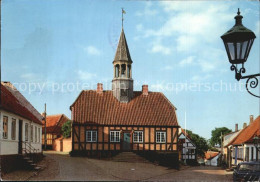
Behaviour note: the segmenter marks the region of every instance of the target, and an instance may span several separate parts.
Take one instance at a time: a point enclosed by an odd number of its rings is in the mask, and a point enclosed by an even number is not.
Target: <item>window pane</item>
[[[160,133],[162,134],[161,142],[165,142],[165,132]]]
[[[11,132],[12,130],[11,136],[12,134],[12,140],[15,140],[16,138],[16,120],[14,119],[12,119],[12,125]]]
[[[37,142],[37,127],[35,125],[35,140],[33,141]]]
[[[8,117],[4,116],[3,119],[3,138],[8,138]]]
[[[117,130],[116,135],[116,141],[119,142],[120,141],[119,136],[119,132]]]
[[[158,131],[156,134],[156,142],[160,142],[160,133]]]
[[[242,44],[238,42],[237,45],[237,59],[240,59],[240,52]]]
[[[87,142],[90,142],[91,140],[91,132],[89,131],[87,131]]]
[[[25,141],[28,141],[28,123],[26,123],[25,126]]]
[[[234,45],[233,43],[227,43],[230,55],[232,60],[236,59],[235,58],[235,54]]]
[[[247,50],[248,41],[246,41],[242,43],[242,48],[241,59],[244,59],[245,58],[246,48]]]
[[[114,132],[112,132],[110,133],[111,137],[111,142],[114,142]]]
[[[31,142],[33,142],[33,126],[31,126]],[[28,137],[28,123],[27,125],[27,139]],[[28,142],[28,139],[27,140]]]
[[[137,142],[137,134],[138,133],[134,132],[134,142]]]

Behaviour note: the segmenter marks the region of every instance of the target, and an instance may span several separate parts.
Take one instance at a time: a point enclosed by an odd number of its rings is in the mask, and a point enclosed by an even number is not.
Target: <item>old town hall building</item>
[[[103,85],[98,82],[96,90],[83,90],[77,98],[70,108],[72,112],[72,153],[76,154],[93,155],[99,155],[116,152],[129,151],[149,151],[158,152],[177,153],[178,131],[179,126],[176,115],[176,109],[172,103],[165,97],[163,93],[157,92],[152,92],[148,91],[148,85],[142,85],[142,91],[134,91],[133,87],[132,70],[132,61],[125,36],[123,28],[122,29],[120,37],[113,63],[114,71],[114,77],[112,81],[112,90],[103,90]]]

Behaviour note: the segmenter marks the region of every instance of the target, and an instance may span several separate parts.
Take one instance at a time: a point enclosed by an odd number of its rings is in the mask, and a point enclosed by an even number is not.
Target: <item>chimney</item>
[[[148,95],[148,85],[143,85],[142,88],[142,94],[144,95]]]
[[[98,94],[103,93],[103,84],[101,83],[97,83],[97,93],[100,93]]]
[[[252,115],[250,115],[250,123],[249,124],[253,123],[254,119],[254,116]]]
[[[235,132],[239,131],[238,130],[238,124],[236,122],[235,127]]]
[[[244,123],[243,126],[243,128],[246,128],[247,127],[247,123]]]

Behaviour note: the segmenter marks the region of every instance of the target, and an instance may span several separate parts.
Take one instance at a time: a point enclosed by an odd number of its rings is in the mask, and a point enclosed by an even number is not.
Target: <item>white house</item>
[[[41,124],[42,117],[38,111],[31,105],[13,85],[9,82],[1,82],[1,92],[0,115],[0,150],[1,168],[3,172],[7,172],[19,167],[22,162],[22,156],[26,154],[41,155],[42,151],[41,147],[42,147],[41,141],[42,133],[42,122]]]
[[[255,161],[260,159],[260,153],[254,145],[253,142],[253,138],[256,136],[260,137],[260,116],[259,116],[254,120],[253,121],[253,116],[250,116],[250,121],[249,125],[242,130],[227,146],[230,148],[231,152],[232,161],[232,165],[236,165],[240,162],[245,161]]]
[[[194,143],[192,141],[188,134],[182,129],[180,129],[179,140],[179,144],[181,152],[180,157],[181,160],[186,162],[189,163],[189,161],[193,160],[197,160],[196,147]]]
[[[208,151],[205,153],[205,165],[212,166],[218,166],[219,156],[220,158],[221,154],[220,152]]]

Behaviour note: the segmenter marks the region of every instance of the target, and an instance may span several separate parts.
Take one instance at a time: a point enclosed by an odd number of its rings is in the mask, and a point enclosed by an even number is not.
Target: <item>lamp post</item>
[[[247,60],[248,57],[255,38],[256,38],[255,34],[249,29],[243,26],[242,21],[243,16],[240,15],[240,12],[238,8],[237,16],[235,16],[236,23],[235,24],[231,29],[221,36],[222,39],[226,50],[229,61],[231,64],[231,71],[235,71],[235,77],[238,81],[241,79],[247,79],[246,84],[246,88],[249,93],[254,96],[260,98],[260,96],[254,94],[248,89],[248,85],[251,88],[256,88],[258,85],[258,78],[256,77],[260,76],[260,73],[249,75],[244,76],[241,74],[246,72],[244,65],[244,64]]]

